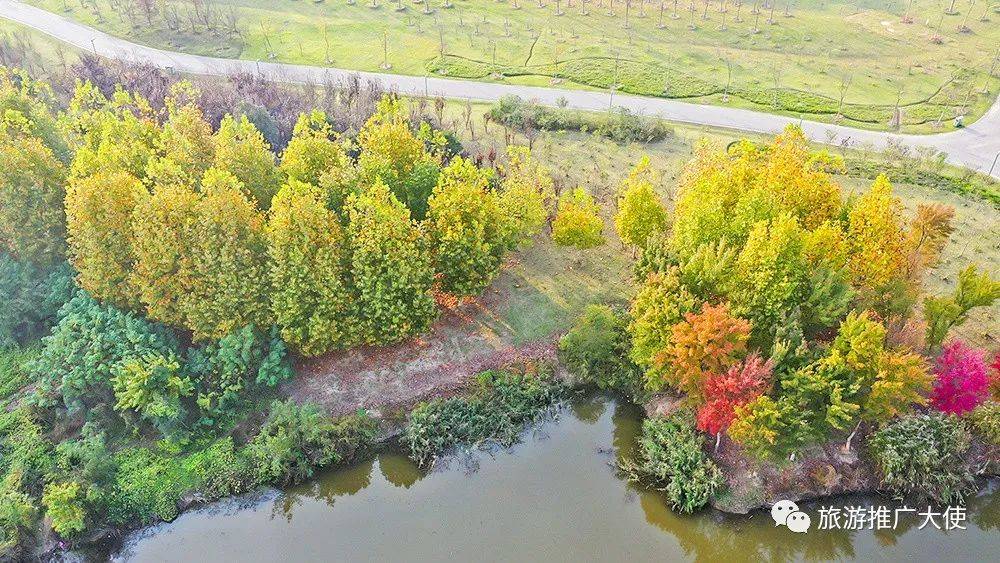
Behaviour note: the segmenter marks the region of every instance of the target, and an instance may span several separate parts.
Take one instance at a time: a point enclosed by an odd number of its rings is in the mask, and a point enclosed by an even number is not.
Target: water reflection
[[[707,561],[758,560],[902,559],[909,557],[974,560],[996,548],[1000,495],[995,485],[969,503],[969,530],[947,534],[933,530],[917,531],[918,522],[907,518],[894,533],[814,530],[804,535],[774,526],[767,512],[738,518],[710,511],[691,516],[675,514],[662,494],[625,483],[612,467],[616,461],[634,456],[643,413],[639,408],[602,397],[582,397],[572,402],[559,419],[526,434],[524,443],[504,451],[472,451],[453,456],[427,474],[398,452],[385,452],[374,459],[323,474],[310,483],[234,510],[199,510],[130,540],[119,558],[140,561],[208,560],[219,561],[405,560],[410,561],[471,560],[505,561],[680,560]],[[884,504],[884,500],[859,497],[826,501],[825,505]],[[817,504],[803,505],[818,526]]]

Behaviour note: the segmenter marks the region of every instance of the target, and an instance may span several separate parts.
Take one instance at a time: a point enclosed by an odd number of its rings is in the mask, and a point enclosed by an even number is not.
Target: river
[[[895,506],[880,497],[842,497],[800,506],[812,518],[812,530],[799,534],[775,525],[767,511],[732,517],[709,509],[691,517],[673,513],[661,494],[631,486],[618,477],[612,466],[616,456],[631,456],[642,417],[640,409],[599,396],[576,399],[554,419],[528,432],[523,442],[509,450],[456,453],[426,475],[401,454],[386,452],[371,460],[325,473],[311,482],[284,492],[273,491],[222,502],[183,514],[172,523],[151,527],[129,536],[112,555],[118,561],[531,561],[624,561],[861,560],[984,561],[1000,547],[1000,488],[994,482],[969,502],[966,529],[938,530],[930,526],[918,529],[924,518],[905,514],[896,530],[819,530],[819,509],[823,506]]]

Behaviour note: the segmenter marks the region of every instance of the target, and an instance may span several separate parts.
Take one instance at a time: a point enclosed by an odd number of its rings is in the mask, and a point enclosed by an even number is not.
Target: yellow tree
[[[92,83],[86,82],[78,85],[65,118],[75,149],[70,176],[80,178],[105,170],[111,172],[124,171],[141,180],[146,178],[148,165],[158,150],[160,130],[155,114],[147,100],[136,94],[131,94],[119,88],[109,101]]]
[[[630,173],[621,186],[615,223],[616,229],[621,240],[626,244],[642,248],[651,235],[666,230],[668,219],[667,211],[655,193],[650,162],[648,157],[644,156],[639,163]]]
[[[173,84],[165,101],[168,113],[168,118],[162,129],[158,145],[160,155],[150,164],[149,175],[163,182],[172,182],[194,185],[215,161],[215,144],[213,138],[211,125],[205,120],[202,111],[196,102],[199,92],[187,81]]]
[[[557,245],[564,246],[571,246],[582,249],[589,249],[603,244],[605,240],[602,234],[604,224],[599,214],[599,207],[591,196],[579,187],[563,193],[559,199],[557,212],[552,227],[552,238]]]
[[[684,315],[694,310],[697,305],[696,300],[681,283],[677,268],[671,268],[666,273],[651,273],[638,292],[632,304],[630,312],[631,321],[628,328],[632,340],[631,359],[646,370],[646,377],[649,386],[657,389],[663,385],[665,373],[669,368],[666,352],[670,346],[673,334],[673,326],[684,319]]]
[[[358,162],[362,176],[369,183],[380,177],[390,188],[400,201],[408,200],[400,192],[405,181],[417,163],[430,158],[425,149],[424,142],[417,138],[410,126],[401,101],[398,97],[387,95],[378,103],[375,114],[365,123],[358,135],[358,141],[361,151]]]
[[[362,192],[349,197],[345,207],[349,223],[348,229],[351,248],[351,278],[357,295],[361,338],[368,343],[389,343],[426,330],[436,315],[436,305],[431,292],[434,275],[433,267],[420,231],[411,223],[409,212],[395,197],[384,183],[379,180]]]
[[[97,299],[109,302],[121,308],[135,308],[140,304],[139,293],[132,283],[132,272],[135,260],[133,248],[134,234],[132,220],[136,206],[144,203],[151,195],[139,180],[127,172],[102,172],[83,178],[75,178],[70,181],[65,200],[70,261],[79,273],[77,280],[80,286]]]
[[[271,310],[284,340],[304,355],[317,355],[350,342],[354,333],[353,297],[346,285],[346,244],[345,235],[336,215],[326,207],[324,193],[314,186],[293,180],[280,189],[272,202],[267,225],[268,251],[270,260]]]
[[[851,209],[849,214],[847,236],[848,265],[852,284],[859,290],[863,299],[882,315],[889,313],[890,303],[907,290],[905,277],[907,269],[906,234],[903,227],[902,205],[899,199],[893,196],[891,186],[886,176],[879,176],[869,191],[860,198]]]
[[[549,211],[555,199],[553,181],[547,169],[536,159],[532,157],[527,147],[510,145],[507,150],[508,162],[502,169],[503,178],[499,204],[508,229],[506,246],[510,249],[526,244],[541,231],[548,217]]]
[[[495,193],[488,190],[488,176],[469,161],[456,156],[442,172],[429,200],[428,224],[434,247],[436,272],[440,276],[441,290],[459,296],[475,295],[484,289],[498,272],[505,249],[506,218],[502,216]]]
[[[268,283],[264,218],[245,195],[239,181],[230,173],[216,169],[208,169],[201,182],[201,197],[194,203],[195,221],[191,231],[191,247],[189,251],[191,270],[190,294],[182,301],[184,308],[185,326],[193,331],[195,340],[217,339],[247,325],[267,326],[269,319],[267,296]]]
[[[342,169],[348,166],[348,159],[340,143],[336,141],[336,136],[328,122],[326,114],[319,110],[314,110],[308,114],[300,114],[293,130],[293,136],[282,155],[280,169],[289,181],[295,180],[314,185],[319,185],[321,176],[328,171]]]
[[[281,184],[280,174],[275,163],[275,158],[263,136],[245,115],[238,120],[227,114],[223,119],[214,138],[214,168],[228,171],[238,179],[246,191],[246,195],[254,200],[261,209],[267,209],[272,198]]]
[[[11,111],[0,117],[0,249],[18,259],[41,265],[49,265],[62,259],[65,254],[65,219],[62,201],[64,197],[65,168],[42,139],[31,134],[31,126],[23,114]]]
[[[175,326],[185,326],[184,302],[192,291],[194,282],[192,278],[193,267],[191,250],[194,243],[193,227],[197,219],[195,207],[199,197],[191,187],[171,183],[156,186],[151,196],[136,206],[133,218],[135,264],[133,282],[150,318]]]

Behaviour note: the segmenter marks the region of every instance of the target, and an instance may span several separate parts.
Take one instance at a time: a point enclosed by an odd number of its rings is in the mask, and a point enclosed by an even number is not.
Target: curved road
[[[353,74],[380,82],[402,94],[441,96],[448,98],[494,101],[505,95],[512,94],[554,106],[559,98],[565,98],[571,108],[583,110],[606,110],[612,103],[638,113],[673,121],[765,133],[776,133],[790,123],[800,123],[808,137],[818,142],[856,146],[867,143],[879,149],[892,139],[914,147],[930,147],[946,153],[950,163],[986,172],[992,167],[992,176],[1000,177],[1000,97],[980,120],[962,129],[934,135],[903,135],[857,129],[746,110],[627,95],[610,95],[606,93],[491,83],[433,77],[424,77],[364,72],[303,65],[216,58],[161,50],[118,38],[44,10],[13,0],[0,0],[0,16],[33,28],[84,50],[91,50],[105,57],[139,60],[180,72],[201,75],[223,75],[235,72],[258,72],[271,80],[291,83],[322,82],[328,78],[339,81]]]

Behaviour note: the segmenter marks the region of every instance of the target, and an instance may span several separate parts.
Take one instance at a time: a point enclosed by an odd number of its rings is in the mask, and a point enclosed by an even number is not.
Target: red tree
[[[989,388],[991,393],[994,398],[1000,400],[1000,351],[998,351],[994,358],[991,368]]]
[[[773,365],[770,360],[765,361],[756,353],[745,359],[743,363],[733,366],[722,374],[712,374],[707,377],[704,384],[704,394],[706,401],[697,411],[697,425],[700,430],[716,435],[716,448],[722,432],[726,430],[734,419],[736,408],[752,401],[767,391],[771,383]]]
[[[989,396],[989,380],[984,350],[972,348],[958,340],[946,343],[937,359],[935,371],[937,378],[931,396],[931,404],[936,408],[946,413],[961,414],[972,410]]]

